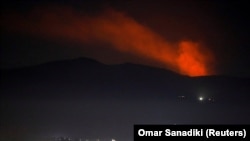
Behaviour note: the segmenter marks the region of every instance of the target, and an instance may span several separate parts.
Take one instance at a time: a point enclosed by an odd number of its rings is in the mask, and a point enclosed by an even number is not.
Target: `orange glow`
[[[205,59],[204,55],[199,52],[198,49],[198,45],[199,44],[190,42],[184,41],[179,44],[179,56],[177,60],[179,68],[180,68],[180,73],[185,74],[191,76],[203,75],[207,75],[208,73],[208,72],[205,65]]]
[[[50,39],[63,39],[83,43],[108,43],[112,49],[129,54],[131,54],[143,58],[150,59],[161,64],[158,67],[169,69],[181,74],[191,76],[198,76],[209,75],[211,71],[207,68],[211,57],[201,52],[202,48],[199,43],[193,42],[187,40],[176,43],[171,43],[145,26],[139,23],[138,22],[122,13],[110,9],[99,15],[91,16],[84,16],[73,10],[67,7],[51,7],[49,8],[37,8],[26,15],[20,15],[16,14],[12,15],[5,15],[2,26],[7,29],[24,33],[27,33],[36,36],[41,36]],[[150,65],[147,61],[143,63]]]

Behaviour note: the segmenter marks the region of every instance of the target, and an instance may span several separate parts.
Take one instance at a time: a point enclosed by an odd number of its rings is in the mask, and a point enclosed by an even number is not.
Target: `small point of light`
[[[202,101],[205,99],[203,97],[199,97],[199,100]]]

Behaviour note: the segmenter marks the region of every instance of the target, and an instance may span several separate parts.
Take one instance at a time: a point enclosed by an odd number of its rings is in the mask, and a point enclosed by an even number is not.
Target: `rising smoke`
[[[2,22],[2,27],[9,30],[46,38],[53,40],[59,38],[76,42],[93,44],[102,42],[110,44],[110,48],[128,54],[138,56],[142,58],[150,59],[161,64],[159,67],[169,69],[181,74],[191,76],[202,76],[211,74],[211,71],[208,66],[213,58],[210,52],[198,42],[186,40],[181,40],[175,43],[171,42],[154,32],[149,28],[139,23],[135,20],[127,15],[112,9],[105,10],[97,14],[90,16],[68,7],[39,7],[25,14],[11,13],[13,14],[4,14]]]

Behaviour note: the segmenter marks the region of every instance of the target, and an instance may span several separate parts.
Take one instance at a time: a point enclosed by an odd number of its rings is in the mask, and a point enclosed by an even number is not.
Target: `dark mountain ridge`
[[[0,111],[1,115],[1,122],[0,135],[3,135],[2,140],[6,140],[13,135],[7,133],[16,133],[25,140],[32,138],[48,136],[52,137],[59,133],[65,136],[92,138],[114,138],[121,141],[132,140],[133,136],[132,132],[134,124],[249,124],[250,114],[249,109],[250,79],[225,76],[188,77],[177,74],[168,70],[133,64],[105,65],[90,59],[82,58],[78,59],[53,62],[24,68],[7,70],[1,70],[1,107]]]
[[[250,79],[226,76],[213,76],[193,77],[183,76],[168,70],[129,63],[114,65],[106,65],[91,59],[83,58],[52,62],[34,66],[16,69],[5,70],[1,70],[1,98],[34,99],[52,99],[99,98],[127,98],[138,99],[154,98],[158,99],[165,98],[175,99],[179,96],[184,96],[194,100],[197,96],[203,96],[216,98],[217,100],[228,101],[234,100],[239,102],[246,101],[250,93]]]

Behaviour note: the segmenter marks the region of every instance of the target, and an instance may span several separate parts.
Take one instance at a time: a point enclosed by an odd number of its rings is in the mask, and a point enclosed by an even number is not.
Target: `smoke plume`
[[[211,74],[211,70],[209,70],[209,64],[213,58],[210,52],[199,43],[187,40],[181,40],[175,43],[171,42],[157,34],[149,28],[137,22],[137,21],[123,13],[110,9],[106,10],[101,13],[93,15],[88,15],[67,7],[56,7],[44,8],[36,8],[25,14],[11,13],[13,14],[4,14],[3,17],[2,27],[9,30],[40,37],[44,37],[50,39],[56,39],[58,38],[83,43],[88,43],[92,44],[99,43],[108,43],[112,49],[128,54],[137,56],[155,61],[162,65],[158,67],[169,69],[181,74],[191,76],[202,76]]]

